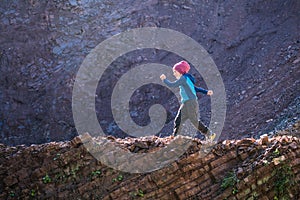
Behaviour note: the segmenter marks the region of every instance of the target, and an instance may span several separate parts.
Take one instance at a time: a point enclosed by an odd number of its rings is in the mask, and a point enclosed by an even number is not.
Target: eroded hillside
[[[1,0],[0,6],[0,142],[8,145],[31,144],[39,144],[48,142],[69,140],[77,135],[72,115],[72,89],[77,72],[84,59],[98,44],[115,35],[134,28],[150,27],[167,28],[187,35],[205,48],[216,64],[223,79],[226,91],[227,115],[221,139],[240,139],[246,137],[255,137],[279,129],[285,128],[299,119],[299,102],[300,88],[299,84],[300,48],[300,4],[300,0],[274,1],[255,0],[251,1],[163,0],[124,0],[120,1],[102,0],[56,0],[52,1],[22,0]],[[145,63],[159,63],[172,67],[181,58],[170,52],[148,49],[129,53],[116,60],[107,70],[101,82],[102,87],[97,92],[96,107],[100,125],[106,134],[122,138],[129,136],[116,125],[111,112],[110,97],[115,84],[128,70]],[[172,132],[173,120],[179,105],[177,99],[166,89],[148,86],[136,92],[132,99],[131,116],[140,126],[149,123],[148,110],[151,105],[158,103],[166,108],[168,116],[165,127],[161,132],[167,135]],[[210,98],[199,96],[201,118],[207,125],[210,117]],[[193,72],[197,79],[197,85],[207,88],[200,74]]]

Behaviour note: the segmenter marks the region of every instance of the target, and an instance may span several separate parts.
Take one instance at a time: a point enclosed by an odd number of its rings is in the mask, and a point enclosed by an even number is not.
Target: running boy
[[[173,136],[176,136],[180,131],[181,127],[181,123],[184,123],[189,118],[191,122],[195,127],[195,128],[204,134],[208,140],[213,141],[216,135],[209,130],[198,118],[198,109],[199,111],[197,99],[196,92],[200,92],[206,94],[210,96],[214,94],[212,90],[206,90],[202,88],[194,86],[195,81],[193,76],[188,73],[190,69],[190,65],[185,61],[182,61],[174,65],[173,69],[173,73],[177,80],[173,82],[168,81],[163,73],[159,78],[169,87],[180,87],[181,104],[177,114],[175,118],[174,125]]]

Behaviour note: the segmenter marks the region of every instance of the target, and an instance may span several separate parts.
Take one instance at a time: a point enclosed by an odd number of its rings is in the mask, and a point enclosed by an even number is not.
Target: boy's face
[[[179,78],[183,75],[182,74],[175,70],[173,70],[173,74],[176,78],[177,79],[181,79]]]

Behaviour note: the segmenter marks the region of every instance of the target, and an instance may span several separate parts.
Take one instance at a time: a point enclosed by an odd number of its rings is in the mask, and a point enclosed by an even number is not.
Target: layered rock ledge
[[[0,199],[277,199],[299,199],[300,195],[299,187],[300,177],[300,141],[299,137],[300,127],[298,122],[291,130],[283,131],[273,138],[263,137],[257,140],[250,138],[239,140],[231,140],[219,141],[204,157],[200,156],[205,142],[195,139],[191,139],[191,144],[186,152],[175,161],[163,168],[147,173],[126,173],[106,166],[91,155],[84,144],[91,141],[109,145],[117,145],[125,151],[135,153],[151,153],[166,147],[173,140],[180,141],[180,137],[174,139],[153,137],[117,139],[112,137],[100,138],[92,138],[87,134],[80,137],[76,137],[70,142],[53,142],[41,145],[21,146],[11,147],[0,144]]]

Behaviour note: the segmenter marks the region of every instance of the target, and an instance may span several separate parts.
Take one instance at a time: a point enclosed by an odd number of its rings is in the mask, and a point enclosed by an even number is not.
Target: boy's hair
[[[177,71],[181,74],[185,74],[188,73],[189,69],[190,71],[190,65],[185,61],[181,61],[177,63],[173,66],[173,69]]]

